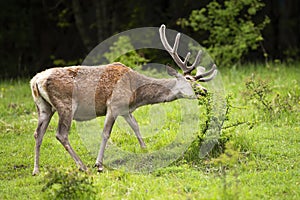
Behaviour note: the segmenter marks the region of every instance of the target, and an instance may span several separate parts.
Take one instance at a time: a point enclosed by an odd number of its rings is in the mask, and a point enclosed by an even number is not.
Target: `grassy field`
[[[41,148],[41,174],[37,176],[30,176],[33,169],[34,143],[33,135],[37,122],[37,114],[31,96],[28,80],[1,81],[0,86],[0,199],[67,199],[133,199],[300,199],[300,68],[299,64],[287,65],[275,63],[269,67],[250,65],[235,69],[221,70],[223,82],[226,94],[230,95],[227,118],[223,125],[220,142],[213,153],[203,159],[197,157],[197,141],[191,146],[185,155],[169,166],[158,169],[150,173],[129,173],[122,169],[118,170],[106,169],[104,173],[98,174],[93,167],[96,158],[85,146],[76,130],[77,123],[73,122],[70,138],[71,143],[79,155],[89,168],[87,173],[79,172],[70,156],[55,138],[57,115],[52,119]],[[112,139],[127,150],[136,151],[134,145],[138,145],[137,139],[126,139],[126,133],[122,138],[116,129],[112,134]],[[164,144],[168,143],[171,137],[155,135],[155,140],[146,139],[147,147],[155,149]],[[136,117],[140,124],[146,124],[148,119],[142,119],[149,108],[137,112]],[[168,130],[176,130],[176,123],[164,122],[168,124]],[[172,121],[172,116],[166,116],[167,121]],[[201,106],[200,110],[205,114],[205,107]],[[202,126],[195,134],[203,132]],[[178,117],[175,111],[173,118]]]

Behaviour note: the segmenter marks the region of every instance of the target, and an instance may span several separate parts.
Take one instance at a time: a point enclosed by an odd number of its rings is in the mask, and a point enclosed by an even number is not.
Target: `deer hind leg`
[[[43,138],[50,121],[54,113],[50,104],[49,104],[41,98],[36,101],[36,106],[38,113],[38,125],[36,130],[34,134],[35,142],[36,142],[35,147],[35,148],[34,169],[32,175],[37,175],[39,172],[39,163],[40,147],[42,143]]]
[[[133,115],[130,113],[127,115],[122,116],[124,117],[124,118],[133,130],[138,140],[141,147],[142,148],[146,148],[146,146],[144,142],[140,133],[139,127],[137,122]]]
[[[69,141],[68,136],[72,120],[73,116],[72,108],[68,110],[64,110],[62,113],[58,112],[59,116],[59,120],[58,129],[56,135],[56,137],[64,147],[74,160],[76,164],[80,169],[80,170],[85,171],[87,170],[87,168],[83,163],[79,157],[73,149]]]
[[[98,172],[102,172],[103,170],[103,161],[104,153],[106,145],[111,133],[112,128],[114,124],[116,117],[112,114],[109,112],[108,111],[105,120],[104,126],[102,134],[102,141],[101,141],[99,153],[95,164],[95,167],[97,167]]]

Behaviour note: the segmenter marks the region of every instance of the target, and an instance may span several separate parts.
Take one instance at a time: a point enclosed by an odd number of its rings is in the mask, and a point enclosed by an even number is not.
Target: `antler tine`
[[[164,24],[162,25],[161,26],[159,30],[160,36],[160,38],[162,43],[165,48],[168,52],[172,52],[172,48],[167,41],[165,33],[166,26]]]
[[[202,82],[206,82],[212,80],[216,75],[217,74],[216,65],[214,64],[210,70],[204,73],[197,74],[194,78],[194,79],[199,81]],[[208,77],[206,76],[211,75]],[[204,67],[203,69],[205,70]]]
[[[168,42],[166,36],[165,29],[166,31],[166,27],[163,23],[160,28],[159,30],[160,36],[161,41],[164,47],[169,53],[172,57],[176,63],[184,72],[187,71],[187,70],[184,64],[180,58],[177,53],[177,51],[179,44],[180,37],[180,33],[177,34],[175,40],[173,48],[171,46]]]
[[[203,51],[199,50],[196,57],[194,62],[190,68],[189,66],[190,70],[188,73],[192,71],[194,69],[195,69],[200,62],[201,60],[202,52]]]
[[[191,53],[189,52],[188,52],[185,58],[184,63],[186,66],[187,64],[187,63],[190,57]]]
[[[196,67],[200,62],[202,52],[200,49],[195,60],[191,67],[187,66],[188,61],[190,57],[191,52],[188,52],[184,60],[185,61],[182,61],[177,52],[179,44],[180,36],[181,36],[180,33],[177,34],[175,40],[173,48],[171,46],[168,42],[166,36],[165,29],[166,31],[166,27],[163,23],[160,28],[159,30],[160,36],[161,41],[164,47],[169,53],[178,66],[182,69],[185,75],[190,73],[190,72],[196,68]]]
[[[199,79],[200,82],[207,82],[213,79],[214,79],[217,74],[217,70],[213,71],[213,73],[211,75],[211,76],[204,78]]]

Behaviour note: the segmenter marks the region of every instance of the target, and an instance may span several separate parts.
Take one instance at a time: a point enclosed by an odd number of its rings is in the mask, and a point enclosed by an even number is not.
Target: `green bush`
[[[195,31],[200,31],[209,36],[203,42],[204,45],[218,64],[223,67],[226,67],[234,65],[239,62],[242,57],[247,54],[250,49],[254,50],[257,49],[260,43],[263,39],[261,32],[270,21],[267,16],[261,23],[256,23],[253,18],[256,16],[257,12],[263,8],[264,4],[259,0],[226,0],[222,3],[219,3],[215,0],[206,5],[208,6],[199,10],[193,10],[188,19],[179,19],[177,23],[184,27],[186,26],[190,27]],[[265,52],[264,57],[268,56]]]
[[[45,177],[46,184],[43,188],[47,199],[70,199],[68,200],[75,199],[95,199],[96,195],[96,192],[93,185],[93,181],[91,177],[86,174],[75,169],[70,169],[68,170],[55,168],[55,169],[48,170],[48,172]]]
[[[246,101],[247,99],[248,104],[252,104],[256,107],[258,111],[262,111],[262,116],[266,119],[272,120],[277,117],[279,117],[283,114],[288,114],[296,111],[296,106],[300,99],[300,97],[298,93],[299,89],[297,81],[292,90],[287,91],[286,95],[281,92],[276,91],[271,87],[271,83],[267,80],[263,80],[262,78],[258,77],[257,78],[253,75],[245,81],[246,90],[242,93]]]
[[[137,53],[134,48],[129,37],[127,36],[120,36],[116,42],[115,41],[111,47],[110,46],[110,51],[104,54],[104,56],[110,63],[115,62],[120,62],[129,67],[130,67],[134,69],[148,62],[148,60],[142,56]]]

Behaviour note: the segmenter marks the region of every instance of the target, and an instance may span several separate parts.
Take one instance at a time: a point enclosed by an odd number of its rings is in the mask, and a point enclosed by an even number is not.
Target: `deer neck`
[[[173,91],[172,93],[172,89],[176,84],[176,80],[175,78],[171,79],[158,79],[146,77],[143,77],[142,81],[141,81],[137,84],[140,86],[136,88],[131,99],[131,104],[133,108],[134,109],[141,106],[146,105],[160,103],[165,102],[169,102],[175,100],[179,98]]]

